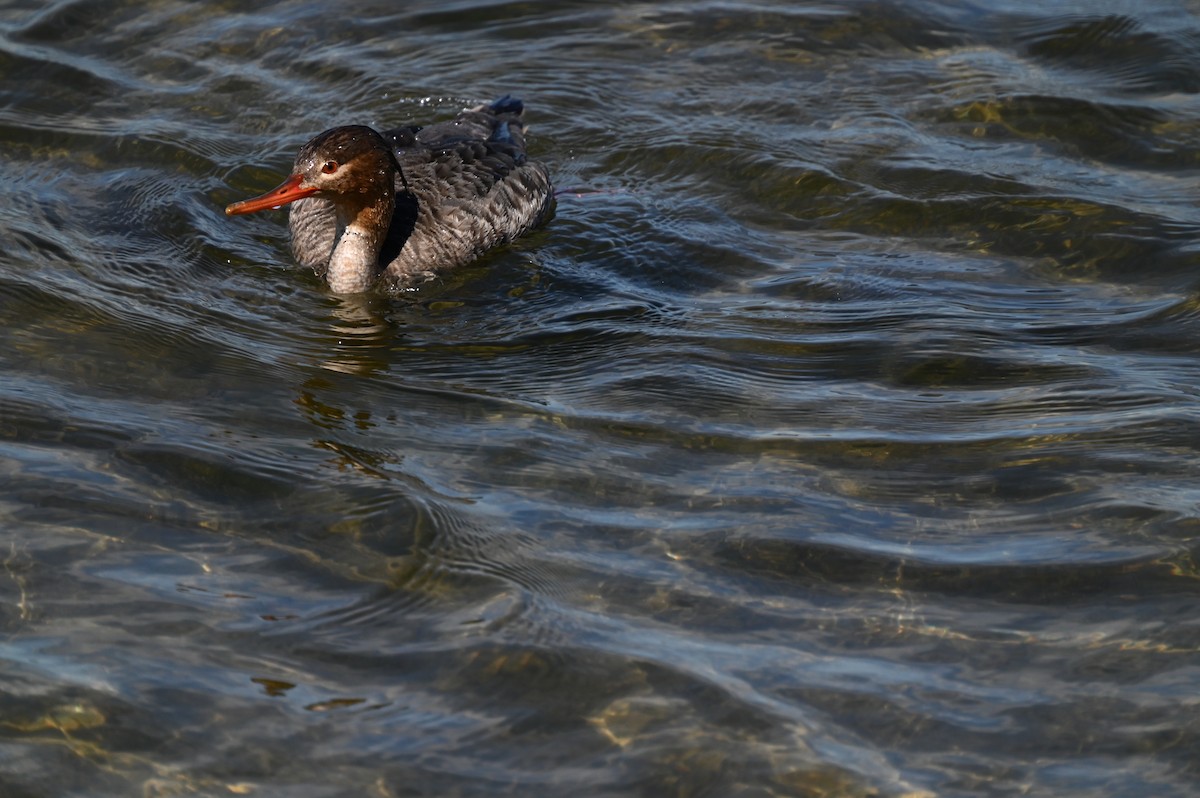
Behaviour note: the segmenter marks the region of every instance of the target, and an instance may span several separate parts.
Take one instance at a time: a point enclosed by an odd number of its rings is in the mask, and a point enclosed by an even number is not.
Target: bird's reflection
[[[329,330],[333,343],[330,349],[330,357],[318,363],[322,369],[361,376],[370,376],[385,370],[388,365],[387,355],[396,336],[396,327],[388,320],[389,300],[381,296],[364,294],[345,296],[330,295],[332,304]]]

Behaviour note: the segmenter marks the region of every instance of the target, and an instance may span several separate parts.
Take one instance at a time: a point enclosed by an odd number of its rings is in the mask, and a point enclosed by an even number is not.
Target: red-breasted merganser
[[[288,220],[295,259],[324,276],[335,293],[359,293],[378,287],[395,291],[427,280],[440,273],[471,261],[546,221],[554,211],[554,194],[546,166],[526,159],[522,101],[506,96],[492,103],[463,111],[455,119],[425,127],[406,127],[379,133],[366,126],[337,127],[320,134],[300,149],[291,175],[281,185],[263,195],[227,206],[226,215],[245,214],[293,203]]]

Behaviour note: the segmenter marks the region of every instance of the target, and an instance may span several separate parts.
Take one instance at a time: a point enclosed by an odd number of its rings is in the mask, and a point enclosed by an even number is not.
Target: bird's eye
[[[324,174],[334,174],[338,169],[340,165],[336,162],[331,160],[326,162],[322,165],[321,170]]]

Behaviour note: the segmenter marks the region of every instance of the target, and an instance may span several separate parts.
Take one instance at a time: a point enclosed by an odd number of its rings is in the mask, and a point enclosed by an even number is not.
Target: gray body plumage
[[[395,205],[378,258],[378,273],[374,286],[392,290],[403,289],[475,260],[489,250],[510,241],[547,220],[553,213],[554,195],[547,167],[526,158],[521,101],[507,98],[463,112],[455,119],[421,128],[400,128],[379,134],[388,145],[399,169],[394,178]],[[299,262],[324,275],[329,268],[330,258],[345,230],[332,200],[315,195],[293,203],[289,219],[293,253]],[[304,149],[297,159],[297,172],[305,158],[317,157]]]

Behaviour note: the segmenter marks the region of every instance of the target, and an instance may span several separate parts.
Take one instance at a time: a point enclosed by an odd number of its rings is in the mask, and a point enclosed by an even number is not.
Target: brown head
[[[346,126],[328,130],[308,142],[299,152],[291,174],[282,184],[260,196],[231,204],[225,209],[226,215],[237,215],[275,208],[306,197],[316,196],[328,199],[341,208],[360,208],[392,195],[398,166],[390,147],[376,131],[366,126]]]

